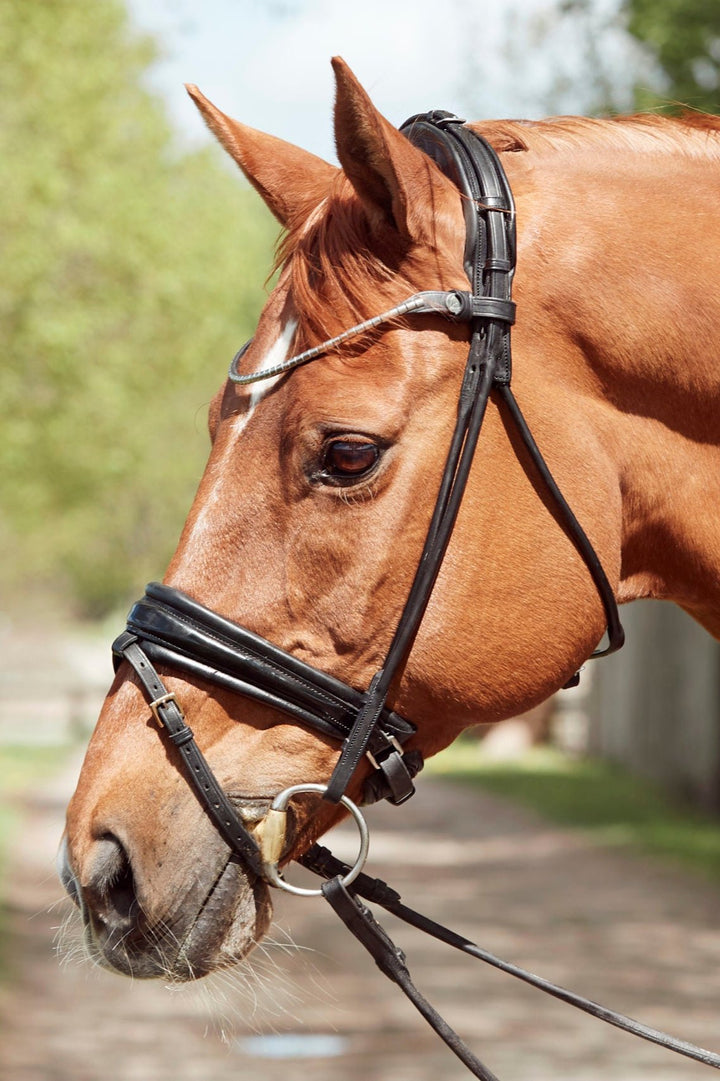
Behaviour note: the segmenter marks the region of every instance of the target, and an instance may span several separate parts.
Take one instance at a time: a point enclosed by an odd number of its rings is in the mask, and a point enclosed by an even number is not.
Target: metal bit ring
[[[262,844],[263,873],[269,884],[292,894],[300,896],[322,896],[322,889],[295,886],[283,878],[278,866],[280,850],[284,841],[284,825],[280,820],[285,816],[289,801],[297,794],[311,792],[323,795],[326,791],[326,786],[321,784],[309,783],[291,786],[281,792],[275,797],[267,816],[268,820],[272,821],[272,816],[281,823],[282,829],[281,833],[276,835],[274,848],[269,852],[266,845]],[[367,859],[369,847],[369,833],[367,823],[358,806],[345,796],[341,796],[340,802],[350,813],[357,824],[360,836],[360,847],[357,859],[348,873],[341,880],[345,886],[350,885],[360,874]]]

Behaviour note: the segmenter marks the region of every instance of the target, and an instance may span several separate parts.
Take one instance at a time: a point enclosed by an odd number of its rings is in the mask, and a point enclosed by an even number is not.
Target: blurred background
[[[0,323],[4,352],[0,375],[0,757],[6,789],[0,808],[0,866],[10,866],[38,777],[50,778],[87,735],[109,676],[108,643],[145,581],[163,576],[207,455],[206,412],[234,352],[250,335],[267,290],[277,228],[263,206],[211,139],[181,85],[190,81],[237,118],[333,159],[331,55],[347,59],[386,117],[399,124],[414,111],[442,107],[471,118],[689,108],[720,112],[720,4],[712,0],[447,0],[441,12],[432,0],[366,0],[357,6],[321,0],[52,0],[0,0]],[[580,689],[563,694],[532,717],[510,723],[485,739],[482,761],[473,745],[439,767],[538,808],[565,825],[601,828],[604,837],[681,859],[720,881],[720,677],[718,646],[678,611],[659,603],[624,611],[629,643],[621,654],[584,673]],[[8,919],[0,923],[0,1003],[3,981]],[[9,910],[8,871],[0,883]]]
[[[511,0],[490,4],[450,0],[440,21],[431,0],[341,6],[325,0],[149,0],[31,3],[3,0],[0,4],[2,185],[0,318],[5,352],[0,385],[2,498],[0,584],[7,611],[35,596],[82,616],[101,617],[133,596],[146,577],[161,572],[174,545],[206,453],[205,411],[232,354],[253,328],[271,262],[276,226],[210,137],[183,89],[183,81],[196,81],[213,100],[246,122],[333,159],[331,54],[343,53],[386,115],[398,124],[413,111],[441,105],[470,117],[626,110],[680,102],[708,110],[717,101],[719,15],[716,4],[636,0]]]

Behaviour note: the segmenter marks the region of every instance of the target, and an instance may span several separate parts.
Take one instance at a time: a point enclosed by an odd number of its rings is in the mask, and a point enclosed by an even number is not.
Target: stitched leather
[[[382,880],[361,873],[349,887],[343,887],[339,878],[348,874],[350,867],[322,846],[316,844],[298,861],[313,872],[329,880],[322,892],[351,931],[357,935],[372,955],[397,950],[383,929],[363,905],[358,904],[354,910],[347,901],[358,896],[377,904],[397,918],[444,943],[567,1004],[634,1036],[716,1069],[720,1069],[720,1054],[679,1039],[593,1001],[500,958],[464,937],[404,904],[399,894]],[[381,968],[396,984],[409,979],[403,955]],[[442,1036],[435,1023],[435,1018],[421,1009],[428,1023]],[[471,1060],[463,1058],[470,1071],[481,1078],[485,1075],[476,1071]],[[368,912],[369,920],[363,914]]]
[[[174,659],[181,668],[189,668],[201,677],[288,713],[329,735],[344,738],[350,733],[356,715],[363,703],[364,695],[326,673],[314,668],[250,631],[206,608],[181,591],[158,583],[149,583],[144,598],[133,605],[126,626],[143,641],[149,655],[169,665]],[[390,710],[382,709],[381,727],[402,744],[417,730],[413,724]],[[377,744],[378,753],[387,746],[387,739]]]
[[[213,612],[180,591],[157,583],[150,583],[145,596],[132,607],[126,630],[112,646],[116,668],[123,659],[128,641],[140,641],[147,660],[179,670],[255,700],[284,713],[323,734],[345,741],[349,738],[366,696],[361,692],[308,665],[259,636]],[[415,731],[415,725],[382,706],[367,736],[361,755],[368,749],[380,767],[365,786],[364,803],[383,798],[399,805],[415,791],[411,780],[423,766],[421,752],[413,752],[406,765],[400,749]]]
[[[334,878],[322,884],[323,895],[346,926],[370,954],[381,972],[396,984],[446,1044],[479,1081],[499,1081],[496,1077],[468,1047],[418,990],[413,983],[402,950],[396,946],[385,930],[375,919],[371,911],[364,905],[344,886],[340,878]]]

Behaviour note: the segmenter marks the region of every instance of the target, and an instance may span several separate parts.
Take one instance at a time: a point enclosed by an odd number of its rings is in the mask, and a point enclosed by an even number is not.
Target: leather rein
[[[238,368],[244,349],[233,359],[229,379],[239,384],[280,376],[355,337],[399,317],[436,313],[468,324],[470,344],[459,395],[457,416],[435,505],[415,577],[384,662],[364,693],[324,673],[171,587],[153,583],[129,614],[126,630],[112,644],[115,667],[127,660],[135,673],[161,730],[180,752],[186,776],[208,816],[230,848],[253,874],[294,893],[322,893],[387,975],[397,983],[453,1051],[480,1080],[498,1081],[415,989],[403,957],[359,898],[364,897],[430,934],[612,1024],[719,1069],[720,1056],[662,1034],[503,961],[403,905],[391,886],[361,873],[368,847],[363,815],[345,793],[365,756],[374,768],[362,791],[365,804],[384,797],[397,806],[414,794],[413,778],[423,766],[420,751],[402,749],[416,730],[413,723],[386,707],[391,685],[407,659],[439,573],[461,503],[490,394],[494,393],[515,426],[536,472],[555,504],[559,519],[586,564],[605,610],[608,644],[592,656],[604,656],[620,648],[625,640],[613,591],[592,544],[556,484],[511,390],[510,329],[516,313],[510,290],[515,267],[515,212],[512,194],[499,159],[488,143],[451,114],[436,111],[411,118],[400,131],[432,158],[459,189],[466,221],[465,265],[470,291],[424,292],[271,369],[243,375]],[[341,743],[341,753],[327,785],[296,785],[277,796],[263,823],[261,846],[219,784],[197,744],[177,700],[156,671],[156,663],[258,701]],[[285,842],[287,804],[294,794],[315,791],[327,802],[344,804],[359,825],[362,844],[359,858],[351,869],[318,844],[298,860],[328,881],[318,890],[304,890],[287,883],[279,870]]]

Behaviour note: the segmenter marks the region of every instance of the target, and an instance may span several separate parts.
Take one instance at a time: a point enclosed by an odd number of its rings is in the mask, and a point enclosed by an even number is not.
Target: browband
[[[228,374],[230,381],[241,386],[276,377],[322,356],[346,342],[384,324],[410,314],[438,314],[457,322],[470,322],[475,319],[492,319],[511,325],[515,320],[516,306],[512,300],[486,296],[478,296],[466,291],[439,291],[431,290],[414,294],[396,306],[358,324],[323,342],[272,366],[247,373],[239,372],[239,364],[253,339],[245,343],[235,355],[231,363]]]

